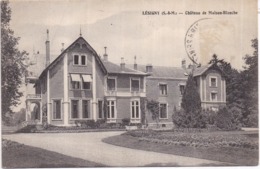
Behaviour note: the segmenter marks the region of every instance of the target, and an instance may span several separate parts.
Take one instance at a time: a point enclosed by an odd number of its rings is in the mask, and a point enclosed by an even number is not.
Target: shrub
[[[99,128],[104,124],[105,124],[106,120],[104,119],[98,119],[96,122],[96,127]]]
[[[129,125],[130,122],[130,118],[123,118],[122,121],[122,125],[124,126]]]
[[[223,130],[233,130],[237,129],[237,128],[236,124],[232,122],[233,118],[231,111],[228,110],[227,107],[224,107],[220,108],[216,115],[216,119],[215,123],[217,127]]]
[[[177,111],[173,113],[172,118],[173,122],[175,126],[175,127],[180,128],[205,128],[206,126],[206,122],[205,118],[203,114],[199,112],[187,113],[182,109],[181,110],[177,110]]]
[[[74,122],[77,127],[81,127],[88,128],[88,127],[92,128],[96,128],[96,122],[93,120],[75,120]]]

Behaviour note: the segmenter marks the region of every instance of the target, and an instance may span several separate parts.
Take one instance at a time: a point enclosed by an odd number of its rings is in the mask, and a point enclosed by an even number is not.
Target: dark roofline
[[[204,74],[208,69],[214,66],[216,66],[223,76],[224,75],[226,74],[221,70],[217,64],[211,64],[209,65],[205,68],[206,69],[196,75],[193,76],[195,77],[200,76]]]
[[[97,59],[102,68],[106,75],[107,73],[107,71],[100,58],[96,52],[90,45],[83,37],[80,37],[78,38],[70,45],[53,61],[43,70],[39,77],[40,80],[41,75],[42,77],[44,73],[50,68],[60,59],[62,55],[68,51],[70,47],[71,48],[78,40],[82,39],[87,45],[90,49],[90,50],[94,55]]]

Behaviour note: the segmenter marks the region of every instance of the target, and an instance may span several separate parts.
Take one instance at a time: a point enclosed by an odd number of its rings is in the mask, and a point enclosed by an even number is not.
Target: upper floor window
[[[83,55],[81,57],[81,65],[86,65],[86,57],[87,56]]]
[[[131,79],[131,91],[139,91],[139,79]]]
[[[74,55],[73,58],[73,64],[76,65],[84,65],[82,66],[87,65],[87,57],[84,55]]]
[[[168,117],[167,112],[168,114],[167,109],[167,104],[165,103],[160,103],[159,106],[159,115],[160,119],[167,119]]]
[[[81,79],[79,74],[71,74],[71,89],[80,89],[80,85]]]
[[[70,84],[71,88],[70,86],[71,89],[81,90],[81,89],[85,90],[89,90],[91,89],[91,85],[92,79],[91,75],[85,75],[75,74],[71,74],[71,86]]]
[[[181,85],[183,84],[179,85],[180,89],[181,96],[182,94],[183,96],[185,89],[185,85]]]
[[[79,56],[78,55],[74,55],[74,65],[79,65]]]
[[[161,96],[162,95],[167,95],[167,84],[159,84],[159,88]]]
[[[90,75],[82,75],[83,82],[82,83],[82,88],[85,89],[91,89],[91,85],[92,79]]]
[[[210,77],[210,86],[213,87],[217,87],[217,78],[215,77]]]
[[[112,91],[116,90],[116,79],[114,78],[108,78],[107,81],[107,90]]]

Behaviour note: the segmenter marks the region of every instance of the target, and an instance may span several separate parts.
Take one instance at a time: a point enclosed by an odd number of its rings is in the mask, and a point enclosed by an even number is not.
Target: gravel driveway
[[[20,134],[2,135],[3,138],[11,140],[28,145],[41,148],[48,150],[57,152],[66,155],[100,163],[110,166],[147,166],[145,165],[154,166],[202,166],[206,165],[207,166],[225,165],[228,163],[225,163],[214,161],[194,158],[165,154],[132,149],[121,147],[116,146],[104,143],[101,140],[104,138],[112,136],[121,134],[123,132],[89,132],[87,133],[57,133],[39,134]]]

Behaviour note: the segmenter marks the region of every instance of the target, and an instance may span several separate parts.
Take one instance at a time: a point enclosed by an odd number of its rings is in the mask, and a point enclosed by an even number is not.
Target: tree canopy
[[[212,64],[217,64],[219,68],[223,71],[225,77],[226,83],[226,91],[227,105],[229,109],[236,113],[237,118],[235,119],[238,121],[244,126],[257,126],[258,124],[258,66],[258,40],[253,38],[251,46],[255,49],[252,55],[247,55],[243,58],[245,62],[244,70],[240,71],[236,70],[237,69],[232,68],[231,64],[222,59],[219,59],[217,55],[214,54],[212,58],[209,63]]]
[[[27,69],[28,65],[25,64],[28,54],[26,51],[20,51],[18,48],[18,42],[20,38],[14,36],[14,31],[10,28],[11,14],[11,9],[8,1],[1,1],[1,58],[1,70],[2,74],[1,79],[2,104],[2,120],[5,120],[6,114],[13,111],[11,111],[11,106],[16,106],[19,104],[19,100],[23,95],[23,93],[19,91],[20,86],[21,88],[23,78],[27,73]]]

